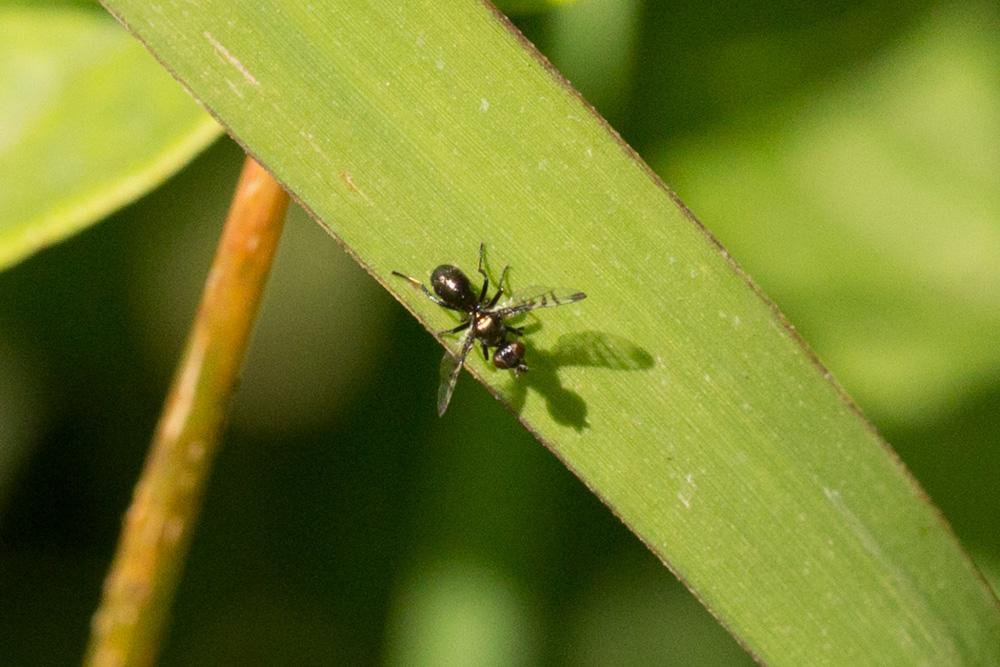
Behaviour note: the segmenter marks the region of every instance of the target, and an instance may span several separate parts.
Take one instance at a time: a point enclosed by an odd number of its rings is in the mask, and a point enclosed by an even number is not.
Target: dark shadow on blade
[[[585,331],[561,335],[554,347],[548,350],[529,347],[527,360],[530,370],[511,384],[508,396],[513,410],[518,413],[522,411],[529,389],[536,391],[545,399],[550,416],[559,424],[566,425],[580,431],[588,427],[586,403],[578,393],[563,385],[558,372],[560,367],[580,367],[601,368],[619,371],[638,371],[653,368],[654,359],[647,351],[623,337],[598,331]]]

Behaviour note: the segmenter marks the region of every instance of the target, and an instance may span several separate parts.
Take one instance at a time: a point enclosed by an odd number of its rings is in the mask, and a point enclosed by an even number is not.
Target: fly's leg
[[[481,242],[479,250],[478,272],[483,276],[484,282],[479,297],[479,303],[485,302],[489,286],[489,278],[484,268],[485,248],[485,244]]]
[[[471,325],[472,319],[466,321],[451,329],[439,331],[439,335],[455,334],[465,330]]]
[[[492,308],[496,305],[504,292],[504,285],[510,268],[509,266],[505,266],[502,272],[497,291],[491,300],[487,307]]]

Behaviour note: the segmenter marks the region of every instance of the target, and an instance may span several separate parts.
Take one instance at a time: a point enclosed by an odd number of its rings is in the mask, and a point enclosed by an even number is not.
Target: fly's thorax
[[[487,312],[478,312],[474,317],[473,328],[475,337],[490,346],[497,346],[503,343],[505,335],[505,328],[502,317],[496,314]]]

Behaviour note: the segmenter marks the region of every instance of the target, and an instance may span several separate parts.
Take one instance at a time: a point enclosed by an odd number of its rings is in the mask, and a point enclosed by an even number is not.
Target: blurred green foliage
[[[907,424],[936,419],[968,382],[989,382],[1000,365],[1000,347],[994,338],[1000,327],[1000,192],[995,188],[1000,170],[1000,152],[982,148],[1000,145],[1000,40],[979,11],[934,12],[847,79],[814,86],[762,109],[747,109],[708,136],[692,134],[653,151],[655,163],[686,200],[704,202],[696,209],[771,295],[779,300],[864,407],[881,422],[892,418]]]
[[[1,269],[88,226],[155,187],[213,141],[222,131],[134,39],[94,8],[67,6],[45,2],[30,6],[0,6],[0,119],[0,251]]]
[[[515,16],[543,12],[558,6],[572,3],[577,0],[499,0],[495,4],[499,9],[508,15]]]
[[[1000,205],[996,183],[1000,118],[998,9],[983,3],[840,2],[822,5],[582,0],[518,19],[528,34],[644,155],[778,303],[895,446],[996,586],[1000,578],[1000,502],[991,473],[1000,467],[1000,349],[996,344],[1000,274]],[[476,384],[463,377],[446,420],[427,410],[436,385],[437,345],[298,211],[287,230],[177,606],[164,664],[441,664],[448,658],[469,664],[734,664],[749,658],[618,522]],[[126,503],[209,262],[241,157],[234,145],[223,141],[160,189],[89,231],[0,275],[0,639],[6,665],[77,662]]]

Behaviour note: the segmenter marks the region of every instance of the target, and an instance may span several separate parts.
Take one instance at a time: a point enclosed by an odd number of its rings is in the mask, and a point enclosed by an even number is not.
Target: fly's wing
[[[476,340],[471,331],[467,331],[464,336],[461,349],[458,356],[454,356],[449,350],[445,352],[440,365],[440,381],[438,393],[437,409],[439,416],[443,416],[449,404],[464,361]]]
[[[586,294],[576,290],[538,286],[531,286],[515,292],[501,303],[497,311],[502,317],[510,317],[528,312],[535,309],[560,306],[576,302],[586,298]]]

